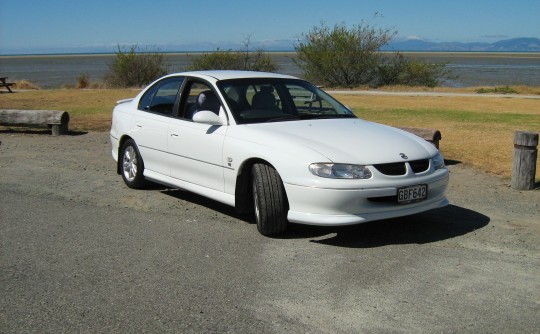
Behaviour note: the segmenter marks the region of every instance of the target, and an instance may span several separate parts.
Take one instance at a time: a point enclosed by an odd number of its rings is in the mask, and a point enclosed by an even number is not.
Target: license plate
[[[398,188],[397,198],[399,204],[404,204],[416,202],[424,200],[427,198],[427,184],[420,184],[422,185],[417,185],[400,188]]]

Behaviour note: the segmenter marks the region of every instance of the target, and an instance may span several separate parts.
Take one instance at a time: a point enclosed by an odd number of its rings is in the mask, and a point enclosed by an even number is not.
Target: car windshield
[[[351,111],[320,89],[303,80],[293,79],[259,78],[243,79],[225,80],[218,83],[219,88],[226,99],[235,119],[238,124],[272,122],[291,121],[308,119],[347,118],[355,118]]]

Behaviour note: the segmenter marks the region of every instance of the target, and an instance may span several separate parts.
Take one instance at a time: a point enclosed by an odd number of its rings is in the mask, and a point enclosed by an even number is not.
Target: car
[[[439,151],[425,140],[405,131],[360,119],[348,108],[318,87],[302,79],[284,74],[243,71],[198,71],[166,75],[142,90],[135,98],[118,101],[113,110],[110,134],[113,157],[117,163],[117,171],[129,188],[143,188],[148,181],[193,192],[234,207],[237,214],[252,216],[261,235],[275,235],[284,233],[289,223],[329,226],[348,225],[415,214],[449,205],[445,193],[449,180],[449,172]]]

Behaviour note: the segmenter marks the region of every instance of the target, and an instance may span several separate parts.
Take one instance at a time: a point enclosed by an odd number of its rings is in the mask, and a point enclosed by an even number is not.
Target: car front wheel
[[[283,233],[287,227],[287,203],[286,196],[282,181],[276,170],[270,166],[265,164],[255,164],[252,168],[252,174],[253,176],[252,185],[255,219],[259,232],[264,235],[275,235]]]
[[[122,146],[121,155],[122,160],[121,173],[123,179],[126,185],[131,188],[135,189],[139,189],[143,188],[145,182],[143,174],[144,169],[144,165],[143,161],[136,144],[132,139],[127,139]]]

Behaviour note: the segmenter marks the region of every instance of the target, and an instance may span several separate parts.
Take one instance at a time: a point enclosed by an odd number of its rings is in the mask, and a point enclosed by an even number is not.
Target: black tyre
[[[122,146],[120,160],[121,158],[121,174],[124,181],[127,186],[134,189],[140,189],[144,187],[145,183],[143,174],[144,168],[144,163],[138,149],[136,143],[131,139],[127,139]]]
[[[252,168],[252,185],[255,219],[257,226],[259,232],[265,236],[281,234],[286,230],[288,222],[287,217],[288,205],[285,192],[281,178],[275,169],[265,164],[255,164]]]

